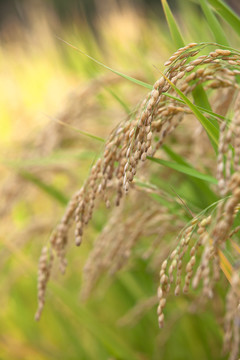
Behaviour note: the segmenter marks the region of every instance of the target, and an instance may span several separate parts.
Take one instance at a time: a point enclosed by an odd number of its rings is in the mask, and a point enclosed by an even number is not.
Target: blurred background
[[[26,1],[0,0],[0,7],[0,189],[1,193],[0,212],[1,231],[0,236],[0,284],[1,288],[0,307],[0,356],[1,360],[104,359],[169,359],[225,359],[221,352],[222,331],[220,327],[223,311],[221,300],[215,304],[217,318],[213,315],[211,303],[197,313],[189,305],[193,295],[172,301],[167,310],[172,319],[163,331],[159,332],[156,313],[156,292],[158,279],[151,258],[139,256],[138,247],[128,265],[114,278],[105,276],[93,290],[92,294],[86,302],[80,300],[83,266],[95,240],[107,222],[109,214],[100,204],[86,233],[83,246],[76,250],[73,244],[69,244],[67,273],[62,277],[56,266],[47,294],[46,306],[41,319],[37,324],[33,319],[37,304],[37,266],[42,246],[47,243],[52,230],[60,219],[69,198],[83,183],[94,160],[102,152],[102,143],[80,133],[76,129],[105,139],[116,124],[127,117],[138,105],[147,93],[146,89],[128,82],[93,62],[58,39],[62,38],[107,65],[128,75],[151,84],[160,76],[157,68],[162,70],[165,62],[174,49],[159,0],[108,0],[103,1],[85,0]],[[168,1],[183,32],[186,42],[212,40],[212,33],[199,7],[192,1],[176,1]],[[155,262],[156,267],[169,249],[167,237]],[[239,13],[240,9],[239,1],[228,0],[229,4]],[[143,194],[138,206],[145,202],[147,195]],[[179,223],[173,231],[179,231]]]

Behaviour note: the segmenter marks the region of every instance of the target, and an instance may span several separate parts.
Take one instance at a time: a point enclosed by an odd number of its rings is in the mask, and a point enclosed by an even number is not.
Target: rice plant
[[[216,282],[220,281],[222,271],[229,282],[229,290],[226,296],[226,312],[224,328],[224,349],[230,353],[230,359],[237,359],[239,355],[239,272],[238,258],[239,248],[235,236],[239,232],[238,219],[240,196],[239,187],[240,183],[239,166],[240,147],[239,138],[239,89],[238,82],[240,59],[239,51],[229,46],[227,38],[209,4],[204,1],[199,1],[210,23],[218,43],[192,43],[177,49],[165,64],[167,68],[153,86],[139,82],[141,86],[151,89],[135,113],[114,128],[105,143],[102,156],[95,162],[85,183],[73,196],[60,223],[51,235],[49,247],[44,247],[40,258],[39,267],[38,297],[39,304],[35,319],[39,319],[44,304],[46,286],[50,276],[54,256],[58,257],[61,272],[65,273],[66,263],[66,248],[68,241],[68,233],[73,221],[75,222],[75,243],[78,247],[82,242],[84,229],[91,219],[98,199],[104,201],[107,208],[119,206],[128,193],[138,185],[136,179],[139,169],[143,171],[145,161],[162,162],[157,156],[158,152],[190,113],[199,121],[204,130],[215,153],[215,172],[212,166],[212,176],[199,172],[176,154],[174,163],[162,163],[193,177],[203,179],[208,189],[213,195],[214,201],[209,201],[208,206],[199,212],[188,211],[193,219],[185,223],[179,232],[176,247],[161,264],[157,314],[160,329],[164,324],[164,309],[167,304],[167,297],[175,283],[174,292],[176,296],[200,285],[202,299],[213,299]],[[113,221],[115,228],[109,227],[95,244],[84,270],[85,296],[89,294],[89,289],[93,289],[96,281],[102,272],[109,270],[113,273],[121,269],[128,259],[140,238],[142,229],[155,216],[144,211],[136,217],[134,212],[126,221],[131,221],[131,233],[126,237],[120,223],[120,212],[114,213]],[[211,5],[238,33],[240,20],[224,3],[213,1]],[[183,40],[166,1],[162,1],[171,33],[176,45],[183,44]],[[209,187],[209,183],[215,183],[213,189]],[[170,230],[168,225],[163,236]],[[137,81],[123,75],[131,81]],[[158,251],[162,251],[160,242]],[[223,102],[225,107],[220,108]]]
[[[238,242],[240,191],[239,93],[240,55],[238,43],[240,18],[221,0],[198,0],[198,10],[202,17],[200,22],[189,3],[179,15],[179,27],[166,0],[161,0],[169,30],[161,64],[149,66],[146,56],[142,62],[143,75],[122,72],[106,60],[98,60],[101,54],[97,48],[90,56],[68,33],[62,34],[63,41],[57,40],[68,62],[73,62],[80,73],[92,66],[93,78],[83,91],[72,94],[52,123],[38,135],[38,147],[29,157],[28,148],[20,162],[4,162],[16,170],[16,177],[12,179],[16,192],[8,206],[12,205],[21,192],[21,188],[33,185],[53,201],[66,208],[60,219],[61,209],[54,210],[50,221],[23,234],[23,238],[32,233],[40,239],[43,232],[49,239],[43,246],[38,268],[38,306],[35,318],[39,320],[31,333],[32,312],[22,331],[31,347],[26,358],[31,358],[39,352],[39,358],[86,359],[191,359],[239,359],[239,246]],[[50,165],[52,173],[59,167],[66,167],[71,183],[66,196],[60,177],[60,187],[43,180],[33,168]],[[31,280],[16,292],[17,303],[25,305],[20,291],[31,293],[35,278],[34,272],[35,267],[13,242],[7,246],[18,257],[31,273]],[[107,113],[112,119],[108,136],[102,126],[96,127],[93,117],[103,120]],[[56,334],[52,345],[38,339],[45,330],[51,338]],[[103,103],[102,87],[117,107],[111,113],[111,102]],[[6,359],[18,358],[12,349],[2,351]],[[57,272],[57,268],[67,277],[63,287]],[[93,95],[92,113],[84,106]],[[97,68],[107,73],[102,77],[96,78]],[[202,35],[197,27],[205,16]],[[79,249],[71,255],[73,241]],[[135,106],[128,104],[131,97],[135,98]],[[74,149],[70,153],[66,144],[71,143]],[[189,29],[191,17],[195,20],[194,26]],[[12,316],[19,323],[21,314]],[[8,341],[6,336],[1,338],[2,345]],[[38,249],[31,244],[35,257]],[[77,289],[82,289],[78,303]],[[44,321],[51,323],[49,328],[44,327]],[[81,159],[81,170],[75,161]],[[53,227],[58,216],[59,224]],[[81,116],[85,121],[78,123]]]

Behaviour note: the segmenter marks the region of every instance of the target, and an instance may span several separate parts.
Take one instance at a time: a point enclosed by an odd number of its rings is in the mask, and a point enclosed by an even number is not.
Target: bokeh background
[[[198,314],[189,304],[192,297],[183,297],[176,302],[173,298],[168,309],[172,319],[163,331],[159,332],[157,323],[155,295],[158,281],[151,266],[151,258],[140,257],[137,250],[127,267],[114,277],[105,276],[93,290],[89,299],[84,302],[80,299],[83,266],[94,241],[106,224],[109,214],[100,204],[85,236],[85,241],[81,249],[76,250],[73,244],[69,245],[67,273],[63,276],[58,271],[56,266],[47,294],[46,306],[40,321],[35,323],[34,316],[37,305],[37,265],[42,246],[47,243],[52,230],[59,220],[70,197],[83,183],[94,160],[102,152],[102,143],[81,134],[77,129],[105,139],[112,128],[138,106],[146,93],[146,89],[130,83],[93,62],[58,39],[64,39],[105,64],[128,75],[151,84],[159,77],[158,68],[163,70],[163,64],[175,49],[170,37],[160,1],[120,0],[96,1],[92,0],[18,1],[0,1],[0,190],[1,194],[0,209],[0,284],[1,288],[0,305],[0,359],[5,360],[15,360],[134,359],[224,359],[221,350],[223,305],[220,299],[215,305],[215,315],[212,304],[207,304]],[[178,20],[187,42],[198,42],[212,39],[212,34],[198,6],[192,1],[175,1],[168,1]],[[166,238],[158,260],[170,249]],[[240,11],[238,1],[227,1],[236,11]]]

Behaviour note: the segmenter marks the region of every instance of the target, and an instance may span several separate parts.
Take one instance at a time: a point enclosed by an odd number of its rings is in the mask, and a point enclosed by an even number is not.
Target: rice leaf
[[[108,70],[109,70],[117,75],[122,77],[136,84],[151,90],[153,89],[153,87],[152,85],[136,79],[111,68],[106,65],[105,65],[91,56],[85,53],[81,50],[75,46],[74,46],[66,41],[58,37],[56,38],[74,49],[79,52],[83,55],[87,57],[94,62],[99,65],[103,67]]]
[[[131,111],[127,104],[112,90],[110,89],[106,89],[112,96],[122,107],[128,115],[132,112]]]
[[[192,92],[195,103],[203,108],[208,110],[211,111],[211,106],[208,100],[207,94],[206,93],[203,88],[202,84],[200,84],[196,86]]]
[[[179,48],[184,46],[184,42],[178,26],[169,6],[167,2],[167,0],[161,0],[164,12],[168,25],[172,38],[176,47]]]
[[[65,122],[53,117],[46,114],[44,114],[46,117],[53,121],[69,128],[75,131],[76,132],[80,133],[82,135],[86,136],[90,138],[101,142],[105,142],[106,141],[102,138],[97,136],[81,130]]]
[[[210,183],[217,184],[217,179],[209,175],[204,174],[200,172],[193,168],[189,167],[185,165],[172,162],[157,158],[153,157],[147,157],[149,160],[165,166],[185,174],[205,181]]]
[[[174,40],[176,47],[180,47],[184,46],[184,42],[175,20],[166,0],[162,0],[162,4],[171,34],[172,38]],[[197,105],[201,105],[202,107],[208,109],[206,110],[211,111],[211,107],[209,103],[208,98],[201,84],[194,89],[193,94],[194,99]],[[210,140],[215,150],[215,152],[217,152],[217,148],[215,143],[210,136]],[[218,128],[218,124],[216,120],[212,119],[213,120],[209,120],[214,124],[216,128]],[[220,42],[224,45],[228,45],[228,42],[224,41],[223,37]],[[210,13],[212,20],[214,17],[214,13],[213,15],[209,8],[208,11],[208,16]],[[216,23],[220,26],[217,21],[216,18],[215,27],[217,32],[217,27]],[[168,96],[167,92],[165,95]],[[204,2],[206,0],[203,0],[203,4]],[[220,35],[219,38],[220,40]]]
[[[188,163],[187,162],[182,156],[175,152],[169,147],[166,145],[162,145],[162,148],[169,157],[173,160],[179,164],[186,166],[190,168],[192,168],[192,166]]]
[[[9,159],[7,161],[4,159],[0,159],[0,163],[5,164],[3,165],[21,168],[34,167],[47,167],[51,165],[62,165],[66,166],[70,160],[74,162],[80,160],[86,160],[92,159],[95,154],[96,156],[96,151],[87,150],[79,151],[66,149],[64,150],[60,150],[54,151],[50,154],[45,157],[34,157],[30,159],[26,159],[24,158],[15,160]]]
[[[176,213],[176,209],[179,209],[180,204],[176,201],[176,197],[172,195],[172,193],[164,191],[162,187],[161,188],[157,186],[154,184],[140,180],[135,178],[134,182],[134,186],[135,185],[141,188],[145,188],[149,190],[149,196],[162,205],[167,208],[169,212],[174,214]],[[185,214],[181,212],[181,213],[178,214],[179,218],[186,220],[186,214]],[[170,198],[173,201],[169,201]]]
[[[60,191],[55,187],[46,183],[43,181],[37,176],[25,170],[19,170],[19,174],[25,179],[37,186],[38,188],[42,190],[47,194],[59,202],[61,205],[66,206],[68,202],[68,198]]]
[[[211,110],[209,110],[201,106],[199,106],[196,104],[194,105],[202,112],[210,115],[216,118],[218,118],[228,123],[231,121],[230,119],[222,115],[216,113]],[[177,101],[180,103],[185,104],[185,102],[181,99],[178,98],[171,94],[165,93],[163,93],[164,95]]]
[[[217,154],[219,130],[218,132],[218,130],[198,109],[178,88],[163,74],[162,74],[172,87],[179,95],[182,98],[185,103],[192,111],[196,117],[202,125],[206,131],[215,151]]]
[[[194,99],[195,105],[199,105],[201,108],[206,109],[209,111],[211,111],[211,106],[208,100],[207,94],[206,93],[203,88],[203,87],[201,84],[196,86],[192,93]],[[217,130],[219,131],[219,125],[217,119],[216,119],[212,116],[208,118],[210,122],[214,125]]]
[[[133,183],[140,187],[142,187],[148,189],[152,191],[157,191],[159,190],[157,186],[148,182],[148,183],[146,182],[135,178]]]
[[[211,106],[209,102],[208,97],[204,89],[202,84],[198,84],[193,90],[192,93],[195,104],[195,105],[200,106],[200,107],[209,111],[212,111]],[[219,129],[218,122],[216,119],[209,119],[217,129]],[[212,142],[211,138],[210,141]]]
[[[207,2],[207,0],[199,0],[199,2],[201,6],[208,23],[209,27],[213,34],[217,43],[224,45],[229,45],[229,43],[224,32],[215,15],[211,9]]]
[[[238,35],[240,35],[240,19],[239,17],[227,4],[220,0],[208,0],[208,1],[212,6],[217,13],[233,28]]]
[[[16,171],[21,177],[37,186],[37,187],[43,191],[48,195],[53,198],[61,204],[61,205],[65,206],[67,205],[69,200],[62,192],[52,185],[47,184],[36,175],[24,169],[20,168],[18,163],[16,162],[4,162],[5,165],[14,168]]]
[[[210,201],[214,203],[217,199],[217,195],[213,192],[209,186],[209,183],[206,182],[201,179],[192,177],[190,177],[191,180],[189,185],[191,185],[192,186],[195,193],[196,197],[197,200],[201,199],[201,203],[206,207],[206,204],[209,204]],[[163,145],[162,148],[166,153],[169,157],[177,163],[188,167],[193,168],[183,157],[173,151],[172,149],[165,145]]]

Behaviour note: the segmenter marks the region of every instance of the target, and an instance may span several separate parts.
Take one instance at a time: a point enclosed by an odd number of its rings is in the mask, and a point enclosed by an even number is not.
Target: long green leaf
[[[201,200],[202,205],[206,206],[209,202],[213,202],[217,200],[217,196],[216,195],[209,186],[209,183],[198,178],[190,177],[189,180],[191,180],[190,183],[193,189],[197,199]],[[171,159],[175,162],[181,165],[187,166],[188,167],[194,169],[193,166],[188,163],[182,156],[177,153],[176,153],[169,147],[163,144],[162,148]]]
[[[62,165],[66,166],[71,160],[74,164],[76,160],[86,160],[93,159],[94,155],[96,155],[96,151],[90,150],[85,150],[81,151],[77,150],[70,150],[66,149],[64,150],[58,150],[53,152],[45,157],[35,157],[31,159],[24,159],[26,158],[16,160],[8,159],[8,160],[0,158],[0,163],[5,164],[3,165],[10,166],[19,168],[36,167],[46,167],[50,165]]]
[[[191,168],[193,167],[182,157],[182,156],[175,152],[169,147],[167,145],[163,145],[162,148],[169,157],[177,163],[188,167]]]
[[[128,106],[125,101],[124,101],[111,89],[106,88],[106,92],[107,90],[112,96],[122,107],[128,115],[132,112],[131,111],[129,107]]]
[[[224,32],[215,15],[211,9],[207,2],[207,0],[199,0],[199,2],[201,6],[207,20],[208,25],[214,36],[217,43],[224,45],[229,45],[229,43]]]
[[[194,100],[196,105],[200,105],[202,107],[211,111],[211,106],[208,100],[207,94],[206,93],[203,88],[202,84],[198,84],[194,89],[192,93]],[[209,120],[217,130],[218,131],[219,131],[219,127],[217,119],[210,117]],[[213,148],[215,144],[214,143],[212,139],[210,138]]]
[[[59,202],[61,205],[66,206],[68,202],[68,198],[60,191],[53,186],[46,183],[41,180],[40,178],[33,174],[25,170],[19,170],[19,174],[25,179],[32,183],[42,190],[50,196]]]
[[[240,35],[240,19],[239,17],[227,4],[220,0],[208,0],[208,1],[219,15],[235,30],[238,35]]]
[[[56,38],[58,39],[72,48],[79,52],[83,55],[87,57],[94,62],[102,67],[103,67],[108,70],[109,70],[117,75],[122,77],[136,84],[151,90],[153,89],[153,87],[152,85],[136,79],[127,75],[124,74],[107,66],[102,63],[89,55],[85,53],[81,50],[75,46],[74,46],[66,41],[58,37]]]
[[[218,118],[228,123],[232,120],[222,115],[216,113],[212,111],[207,109],[207,108],[201,106],[195,105],[200,111],[208,114],[216,118]],[[171,94],[167,93],[163,93],[164,95],[177,101],[180,103],[185,104],[185,102],[181,99],[178,98]]]
[[[163,8],[168,25],[172,38],[176,47],[179,48],[184,46],[184,42],[178,26],[176,22],[169,6],[167,2],[167,0],[161,0]]]
[[[167,208],[170,213],[176,213],[176,209],[179,209],[179,203],[170,201],[169,202],[169,197],[172,200],[176,199],[168,192],[168,194],[161,186],[161,188],[152,183],[148,183],[135,179],[134,182],[137,186],[151,190],[149,196],[162,205]],[[183,213],[178,213],[179,217],[184,219],[185,221],[185,214]]]
[[[182,47],[185,45],[181,34],[173,15],[168,5],[167,0],[162,0],[162,4],[171,34],[172,38],[174,42],[177,47]],[[201,93],[201,95],[200,99],[203,99],[202,103],[198,103],[197,105],[201,105],[211,111],[211,107],[208,101],[207,95],[206,94],[202,86],[203,85],[198,85],[198,91],[202,92]],[[198,94],[193,93],[193,96],[196,103],[197,103],[199,99]],[[215,144],[213,140],[212,140],[210,136],[210,140],[216,152],[217,148]]]
[[[207,95],[203,88],[202,84],[198,84],[194,89],[192,93],[195,101],[196,105],[201,106],[201,107],[210,111],[212,110],[211,107],[210,103],[209,103]]]
[[[83,131],[65,122],[53,117],[46,114],[43,115],[45,116],[51,120],[64,126],[68,127],[70,129],[74,130],[76,132],[80,133],[82,135],[86,136],[90,138],[101,142],[105,142],[106,141],[102,138],[95,135],[89,133],[85,131]]]
[[[219,134],[218,130],[198,109],[173,83],[163,74],[162,74],[172,87],[179,95],[183,100],[186,104],[192,111],[196,117],[202,125],[206,131],[209,137],[212,141],[211,141],[213,145],[215,151],[217,154],[218,142],[218,138]]]
[[[217,179],[209,175],[204,174],[200,172],[193,168],[180,164],[172,162],[157,158],[153,157],[148,157],[148,159],[152,161],[170,168],[175,170],[177,171],[193,177],[206,181],[210,183],[217,184]]]

